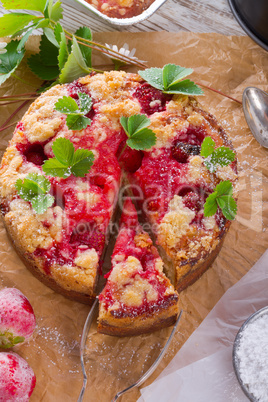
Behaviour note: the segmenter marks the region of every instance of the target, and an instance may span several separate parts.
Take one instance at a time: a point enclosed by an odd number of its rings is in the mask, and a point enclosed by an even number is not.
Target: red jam
[[[140,85],[132,95],[138,99],[142,109],[142,112],[148,115],[150,115],[156,112],[161,112],[165,110],[166,108],[166,102],[171,99],[171,96],[165,94],[161,91],[155,88],[151,87],[148,83],[143,83],[145,84]]]

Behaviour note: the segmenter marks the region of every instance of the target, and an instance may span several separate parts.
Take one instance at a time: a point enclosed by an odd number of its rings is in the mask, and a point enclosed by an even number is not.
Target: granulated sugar
[[[257,401],[264,402],[268,402],[268,314],[264,314],[247,325],[242,333],[240,340],[240,344],[237,350],[237,356],[240,362],[240,377],[245,386],[251,394],[255,397]]]

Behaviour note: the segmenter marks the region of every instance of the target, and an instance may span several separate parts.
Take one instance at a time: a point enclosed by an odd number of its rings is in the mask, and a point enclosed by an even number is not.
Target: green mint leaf
[[[233,187],[231,182],[228,179],[227,181],[223,181],[218,184],[212,194],[210,194],[205,203],[204,208],[204,216],[206,217],[214,215],[217,211],[218,206],[222,211],[223,215],[229,220],[233,220],[237,212],[237,206],[235,201],[232,195],[233,191]]]
[[[140,150],[150,149],[156,142],[156,136],[154,132],[151,130],[146,128],[131,136],[126,142],[129,147],[133,149]]]
[[[8,10],[21,9],[40,11],[42,14],[44,11],[46,6],[47,0],[30,0],[32,1],[26,0],[1,0],[3,7]]]
[[[73,160],[75,151],[73,144],[71,141],[65,138],[58,138],[53,142],[52,149],[53,152],[58,161],[63,165],[68,167],[69,166],[73,164]]]
[[[71,82],[80,77],[88,74],[91,72],[91,68],[88,67],[81,52],[80,48],[75,37],[73,35],[73,42],[71,48],[71,53],[70,53],[64,66],[61,71],[59,78],[59,82],[63,84],[66,83]]]
[[[147,69],[138,71],[138,74],[153,87],[158,89],[162,91],[164,90],[163,77],[161,68],[151,68]]]
[[[216,202],[217,194],[215,193],[213,193],[208,196],[204,205],[204,216],[207,217],[211,216],[216,214],[218,206],[217,201]]]
[[[80,27],[75,33],[75,35],[79,37],[79,41],[84,43],[87,44],[89,44],[81,39],[83,38],[88,40],[92,40],[92,34],[90,28],[86,27]],[[83,46],[82,44],[78,44],[80,49],[87,66],[90,67],[92,67],[91,59],[92,49],[87,46]]]
[[[79,108],[76,102],[72,97],[68,96],[64,96],[58,100],[55,104],[55,110],[56,110],[61,113],[66,114],[74,114],[79,113]]]
[[[206,158],[213,153],[215,147],[215,143],[213,139],[210,137],[205,137],[203,141],[201,146],[201,150],[200,154],[201,156]]]
[[[84,115],[85,115],[91,110],[92,104],[92,100],[90,96],[85,93],[78,92],[80,93],[78,93],[80,105],[80,112]]]
[[[94,160],[94,156],[93,152],[86,149],[79,149],[75,151],[73,162],[73,166],[71,167],[71,171],[74,176],[79,177],[84,177],[89,171],[93,164]]]
[[[195,95],[201,95],[203,94],[203,90],[193,82],[188,79],[186,80],[185,80],[178,82],[175,84],[170,85],[168,89],[162,92],[166,93],[173,94],[174,94]]]
[[[45,212],[49,207],[53,205],[54,201],[54,197],[49,194],[44,194],[46,195],[39,195],[35,197],[31,200],[31,203],[33,208],[36,212],[37,214],[41,214]]]
[[[48,7],[48,13],[49,19],[54,20],[52,21],[56,22],[62,19],[63,17],[63,10],[61,6],[61,1],[56,1],[54,5],[52,0],[51,2],[51,6]]]
[[[91,120],[88,118],[78,114],[76,115],[68,115],[66,119],[66,123],[69,129],[72,130],[80,131],[80,130],[84,129],[91,124]]]
[[[46,160],[43,165],[42,168],[44,172],[45,173],[50,176],[55,177],[67,178],[68,177],[72,174],[71,173],[70,167],[63,164],[58,160],[55,158],[51,158],[47,160]]]
[[[9,13],[11,14],[6,14],[0,18],[0,37],[3,37],[11,35],[22,29],[26,26],[32,21],[36,19],[36,17],[32,15],[28,14],[20,13]]]
[[[175,85],[176,84],[184,78],[189,75],[192,74],[193,70],[189,68],[185,68],[174,64],[168,64],[163,67],[163,80],[164,90],[168,90],[171,85]]]
[[[60,73],[58,66],[48,66],[44,65],[39,54],[35,54],[30,56],[30,57],[27,61],[28,65],[32,72],[36,75],[41,79],[50,81],[56,79],[59,75],[59,71]]]
[[[24,56],[25,52],[24,48],[20,52],[16,51],[20,41],[14,40],[10,42],[9,42],[6,47],[7,52],[2,54],[0,54],[0,85],[7,80],[16,69],[20,63]]]

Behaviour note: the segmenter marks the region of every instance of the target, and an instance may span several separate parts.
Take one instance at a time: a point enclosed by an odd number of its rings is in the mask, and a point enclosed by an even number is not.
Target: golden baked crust
[[[178,314],[178,295],[173,286],[163,272],[163,263],[148,234],[143,231],[138,221],[137,213],[133,204],[129,198],[124,203],[121,219],[121,227],[118,234],[112,257],[112,269],[108,275],[107,282],[104,289],[99,296],[100,307],[98,321],[98,331],[106,334],[119,336],[138,335],[143,333],[152,332],[156,330],[173,324]]]
[[[236,161],[229,166],[217,169],[215,173],[210,173],[204,165],[204,160],[198,153],[189,155],[187,163],[179,163],[174,159],[173,150],[177,140],[187,136],[200,137],[211,136],[217,147],[223,145],[233,148],[225,133],[213,116],[203,110],[195,98],[182,95],[164,95],[144,82],[139,75],[115,71],[82,77],[75,83],[55,86],[43,94],[33,103],[16,128],[14,135],[3,157],[0,169],[1,212],[8,232],[20,254],[33,272],[51,287],[78,301],[91,302],[95,295],[99,264],[107,231],[118,197],[122,170],[126,172],[130,183],[140,187],[143,198],[142,210],[147,223],[149,222],[166,265],[179,291],[195,281],[212,262],[218,253],[231,222],[217,217],[203,218],[201,208],[198,212],[186,205],[184,190],[188,186],[196,193],[203,191],[209,192],[222,180],[229,180],[236,186]],[[29,203],[18,197],[15,184],[18,179],[23,179],[30,173],[44,174],[39,159],[53,157],[52,142],[59,137],[69,138],[76,148],[91,149],[95,157],[94,165],[85,179],[71,177],[67,179],[49,178],[53,191],[60,194],[59,200],[42,215],[36,214]],[[155,132],[157,139],[155,146],[143,153],[127,149],[121,154],[126,137],[120,124],[120,117],[140,113],[148,114],[151,121],[150,128]],[[56,111],[54,105],[60,97],[70,95],[76,99],[79,91],[89,94],[93,101],[91,126],[81,131],[70,131],[66,124],[66,116]],[[170,171],[172,177],[169,192],[158,190],[167,180],[162,176]],[[86,231],[94,225],[93,237],[83,237],[80,230],[79,223],[86,225]],[[164,171],[159,174],[159,166]],[[170,312],[175,307],[171,303]],[[160,321],[165,320],[161,314]]]

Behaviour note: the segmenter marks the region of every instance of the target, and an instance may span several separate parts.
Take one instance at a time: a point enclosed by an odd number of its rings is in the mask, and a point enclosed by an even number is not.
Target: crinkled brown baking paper
[[[241,105],[206,89],[205,96],[199,98],[204,107],[216,116],[231,138],[238,154],[240,178],[240,187],[237,219],[232,225],[221,252],[211,268],[192,286],[181,293],[180,304],[184,311],[178,330],[166,356],[155,373],[146,384],[151,382],[169,362],[185,341],[201,322],[228,288],[238,281],[252,266],[267,248],[268,243],[267,222],[268,178],[267,149],[262,148],[251,135],[244,118]],[[1,224],[0,233],[1,260],[0,287],[14,286],[18,288],[28,297],[34,308],[37,319],[37,327],[33,337],[27,344],[13,348],[30,363],[37,376],[37,384],[31,399],[33,401],[59,402],[76,401],[82,384],[82,376],[79,360],[79,340],[89,307],[67,300],[43,285],[28,272],[13,249]],[[149,66],[162,66],[167,63],[174,63],[195,69],[192,78],[196,81],[217,89],[241,100],[243,89],[248,86],[256,86],[267,91],[268,54],[247,37],[228,37],[216,34],[170,33],[110,33],[95,34],[95,40],[105,43],[121,45],[125,42],[137,49],[136,56],[142,60],[147,60]],[[149,366],[156,357],[170,333],[171,329],[164,329],[153,334],[121,339],[97,334],[94,324],[88,340],[86,355],[86,365],[89,378],[84,401],[110,401],[117,392],[134,382]],[[1,88],[1,94],[11,94],[31,91],[31,87],[22,84],[16,80],[10,79]],[[24,65],[20,68],[19,75],[36,87],[41,83],[35,78]],[[1,153],[5,149],[12,134],[13,129],[1,133]],[[0,124],[1,126],[15,108],[1,106]],[[122,397],[122,401],[136,401],[139,395],[137,389]],[[36,50],[37,38],[30,40],[27,46],[30,51]],[[97,64],[106,64],[109,59],[96,57]]]

